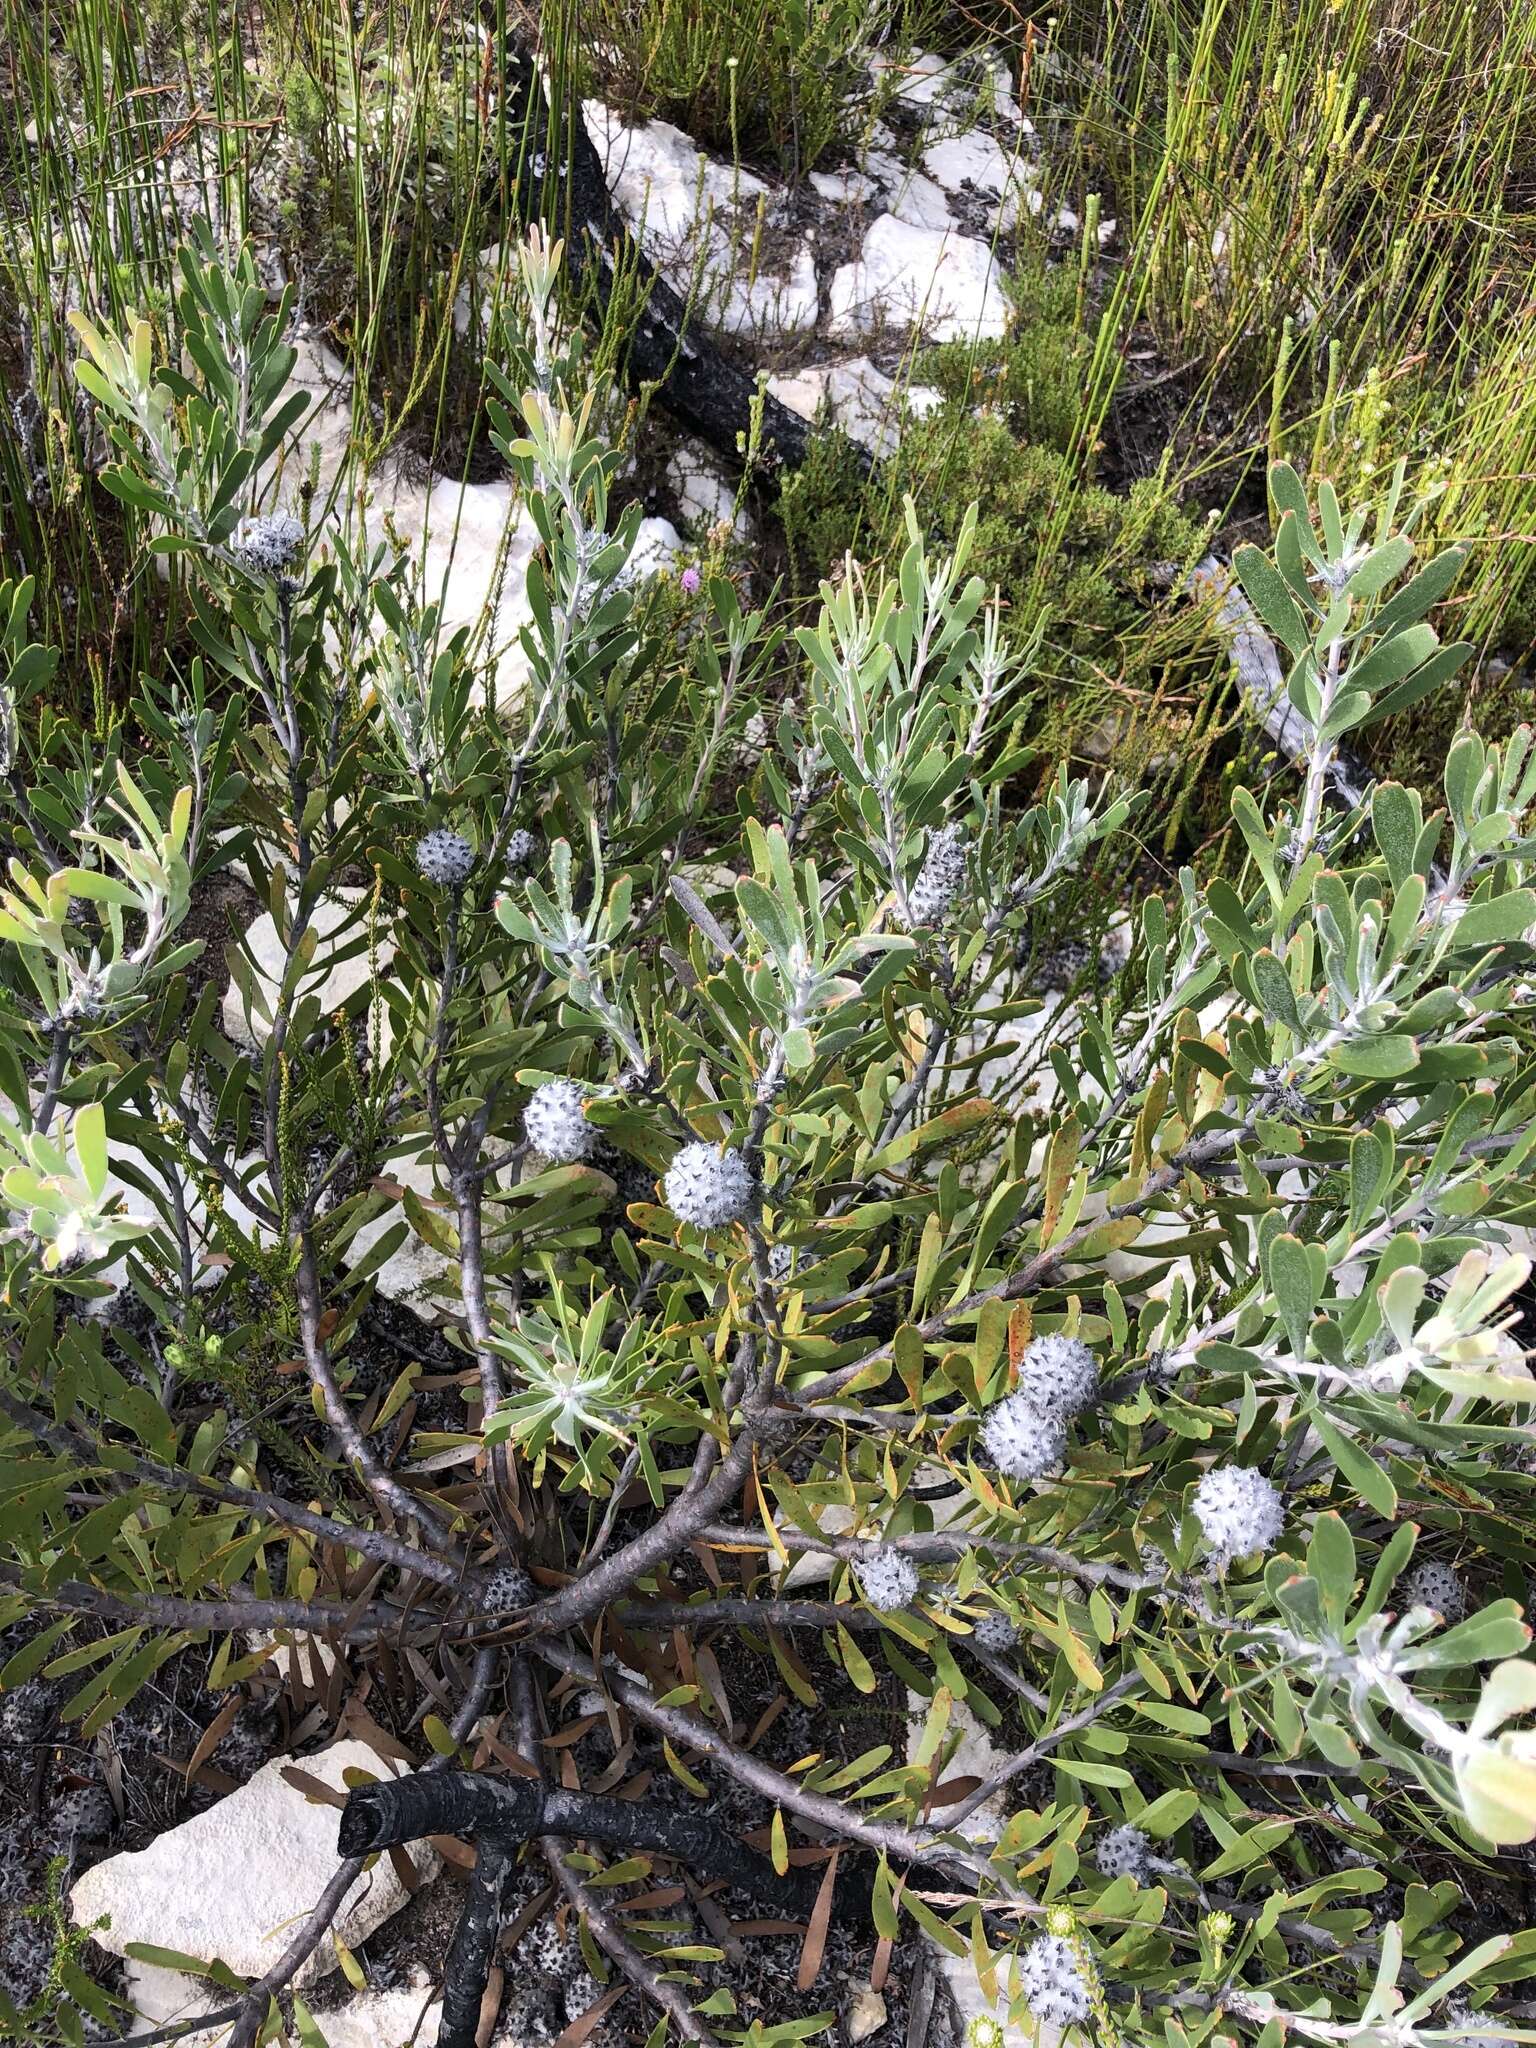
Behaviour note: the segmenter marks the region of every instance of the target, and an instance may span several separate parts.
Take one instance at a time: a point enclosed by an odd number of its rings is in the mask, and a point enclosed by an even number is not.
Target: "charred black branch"
[[[475,2048],[484,1998],[500,1930],[503,1888],[513,1857],[513,1844],[495,1836],[480,1836],[477,1846],[477,1858],[445,1970],[438,2048]]]
[[[778,1871],[726,1829],[702,1817],[548,1786],[530,1779],[499,1779],[461,1771],[372,1783],[352,1790],[339,1823],[339,1851],[354,1858],[437,1834],[474,1839],[478,1862],[447,1964],[438,2048],[473,2048],[498,1933],[503,1883],[515,1849],[531,1839],[553,1835],[679,1859],[693,1875],[724,1879],[782,1914],[802,1918],[812,1910],[820,1880],[820,1869]]]
[[[339,1843],[343,1855],[363,1854],[439,1834],[516,1846],[543,1834],[590,1841],[608,1846],[681,1858],[695,1874],[722,1878],[750,1893],[762,1903],[792,1915],[809,1912],[815,1900],[820,1871],[777,1873],[769,1860],[746,1848],[733,1833],[702,1816],[542,1785],[532,1780],[459,1772],[367,1784],[351,1792],[340,1822]]]
[[[509,123],[522,128],[524,172],[517,191],[494,194],[502,210],[532,214],[541,195],[566,248],[565,272],[599,323],[606,313],[618,280],[645,303],[628,342],[624,368],[633,386],[652,385],[664,407],[729,462],[739,467],[750,435],[754,407],[761,402],[760,458],[767,473],[802,467],[811,449],[813,425],[766,392],[759,396],[756,378],[735,364],[690,321],[688,305],[645,256],[613,202],[602,161],[577,105],[551,108],[538,69],[527,51],[513,44],[504,55]]]

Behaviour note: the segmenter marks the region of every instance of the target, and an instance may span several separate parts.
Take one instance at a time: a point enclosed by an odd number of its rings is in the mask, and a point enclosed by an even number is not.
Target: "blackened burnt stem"
[[[366,1854],[343,1852],[344,1858],[314,1909],[276,1964],[251,1987],[231,2016],[236,2020],[226,2048],[254,2048],[271,2013],[273,1998],[286,1987],[323,1940],[364,1865]],[[476,1655],[468,1688],[449,1725],[456,1746],[468,1738],[486,1704],[498,1673],[499,1653],[492,1647],[485,1647]],[[448,1756],[435,1756],[422,1767],[420,1777],[430,1777],[446,1769]]]
[[[764,390],[690,322],[690,306],[650,262],[615,209],[603,165],[577,103],[549,105],[540,73],[527,49],[511,37],[505,55],[507,105],[511,119],[522,119],[528,140],[524,164],[544,158],[552,178],[565,174],[550,206],[554,227],[566,243],[565,269],[578,295],[587,297],[595,326],[603,326],[618,281],[644,301],[628,340],[623,364],[632,387],[652,387],[663,406],[734,465],[740,466],[755,437],[764,470],[798,469],[806,462],[812,443],[811,424]],[[516,195],[498,190],[489,202],[511,210]]]
[[[511,1841],[482,1835],[478,1840],[476,1862],[470,1877],[467,1896],[445,1966],[438,2048],[476,2048],[482,2006],[500,1931],[502,1895],[514,1855]]]
[[[679,1859],[697,1874],[723,1879],[748,1893],[766,1906],[798,1916],[811,1911],[820,1874],[793,1869],[781,1876],[767,1858],[745,1847],[736,1834],[691,1810],[676,1812],[649,1802],[621,1800],[550,1786],[525,1778],[500,1779],[477,1773],[448,1771],[364,1785],[351,1792],[338,1829],[341,1853],[359,1855],[443,1833],[476,1841],[483,1856],[487,1843],[515,1846],[545,1834]]]

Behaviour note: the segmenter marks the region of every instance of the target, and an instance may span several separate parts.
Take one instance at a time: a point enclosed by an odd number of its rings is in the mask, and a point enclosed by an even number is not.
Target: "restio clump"
[[[1099,1838],[1094,1850],[1094,1859],[1100,1872],[1113,1880],[1127,1874],[1142,1883],[1151,1873],[1153,1857],[1150,1839],[1143,1830],[1130,1823],[1124,1823],[1113,1828]]]
[[[471,843],[462,835],[446,827],[438,827],[428,832],[416,843],[415,856],[418,872],[428,881],[442,887],[459,887],[467,880],[475,865],[475,854]]]
[[[1058,1415],[1041,1410],[1025,1394],[1015,1393],[987,1410],[979,1436],[986,1460],[1005,1476],[1023,1482],[1036,1480],[1060,1470],[1068,1449],[1065,1425]]]
[[[757,1192],[754,1179],[741,1153],[731,1148],[721,1149],[703,1140],[684,1145],[675,1156],[663,1179],[665,1200],[679,1220],[704,1229],[720,1228],[746,1216]]]
[[[237,527],[233,545],[235,553],[245,567],[261,575],[276,576],[286,572],[298,557],[305,540],[304,524],[292,514],[280,513],[271,515],[248,517]]]
[[[1039,1412],[1069,1419],[1094,1405],[1098,1399],[1100,1380],[1098,1361],[1089,1346],[1079,1338],[1046,1333],[1033,1339],[1023,1352],[1019,1365],[1017,1393]]]
[[[938,926],[943,923],[964,883],[966,865],[963,830],[959,825],[951,824],[941,828],[930,836],[923,864],[908,894],[911,927]]]
[[[917,1595],[920,1583],[918,1570],[902,1552],[889,1545],[872,1545],[860,1554],[856,1567],[862,1593],[867,1604],[878,1612],[894,1612],[908,1607]]]
[[[1072,1944],[1063,1936],[1048,1933],[1035,1938],[1020,1958],[1020,1972],[1026,2001],[1033,2016],[1044,2024],[1061,2027],[1085,2022],[1091,2010],[1090,1994]]]
[[[1434,1560],[1425,1560],[1414,1567],[1406,1580],[1404,1589],[1411,1604],[1429,1608],[1441,1616],[1444,1622],[1452,1624],[1462,1619],[1467,1611],[1466,1594],[1460,1578],[1453,1568]]]
[[[553,1080],[536,1087],[523,1113],[524,1134],[534,1149],[555,1164],[570,1164],[585,1160],[593,1150],[599,1135],[585,1117],[585,1096],[579,1085],[569,1080]]]
[[[1284,1510],[1279,1493],[1266,1475],[1254,1469],[1236,1466],[1214,1466],[1203,1474],[1197,1486],[1192,1509],[1210,1549],[1222,1561],[1269,1553],[1278,1541],[1284,1527]]]

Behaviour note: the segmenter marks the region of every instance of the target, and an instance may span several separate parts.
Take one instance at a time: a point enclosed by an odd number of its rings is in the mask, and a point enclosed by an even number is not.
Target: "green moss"
[[[954,397],[908,430],[900,451],[873,485],[864,484],[853,449],[841,433],[818,436],[810,463],[785,486],[781,512],[800,587],[809,590],[850,548],[862,557],[892,559],[902,544],[900,501],[910,493],[934,546],[953,541],[969,504],[981,510],[971,566],[1005,601],[1016,641],[1043,626],[1056,666],[1078,671],[1098,696],[1105,680],[1140,686],[1168,657],[1172,618],[1152,613],[1158,594],[1149,572],[1156,563],[1192,561],[1203,545],[1203,531],[1183,514],[1159,478],[1143,480],[1124,496],[1081,478],[1070,459],[1055,446],[1021,440],[997,409],[976,414]],[[1021,403],[1042,410],[1056,402],[1041,384],[1025,390]]]
[[[967,505],[977,502],[980,512],[973,563],[977,574],[1000,589],[1014,616],[1015,633],[1030,632],[1044,620],[1054,647],[1087,663],[1098,676],[1134,681],[1146,666],[1150,564],[1190,557],[1201,537],[1154,479],[1137,484],[1127,497],[1078,479],[1067,459],[1052,447],[1022,443],[994,413],[975,418],[948,405],[914,428],[901,451],[902,486],[924,509],[925,522],[936,543],[954,538]]]
[[[1076,274],[1040,266],[1015,276],[1009,285],[1016,312],[1014,328],[1006,340],[980,344],[957,342],[941,346],[924,356],[917,381],[933,385],[958,405],[982,409],[1001,420],[1018,440],[1070,453],[1082,423],[1084,391],[1089,379],[1094,351],[1092,341],[1079,324]]]

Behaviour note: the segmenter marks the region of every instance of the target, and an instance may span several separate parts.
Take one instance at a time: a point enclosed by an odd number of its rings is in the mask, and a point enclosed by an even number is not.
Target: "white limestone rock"
[[[753,174],[705,155],[683,131],[661,120],[630,126],[600,101],[588,100],[582,109],[615,201],[649,257],[678,292],[698,298],[702,314],[728,332],[769,339],[808,331],[816,326],[820,311],[812,245],[804,234],[780,251],[772,234],[759,268],[752,263],[762,229],[778,229],[786,217],[786,196]]]
[[[891,81],[893,101],[909,115],[923,117],[930,128],[947,120],[974,119],[978,112],[1019,127],[1033,136],[1033,128],[1016,101],[1012,68],[1004,56],[996,51],[948,57],[915,49],[903,58],[877,54],[869,67],[877,86]]]
[[[1005,334],[1010,308],[992,252],[986,244],[960,235],[909,226],[886,213],[868,229],[859,259],[836,270],[830,290],[829,332],[838,337],[862,336],[891,327],[919,327],[930,340],[993,339]]]
[[[416,1968],[406,1984],[387,1991],[362,1991],[314,2015],[329,2048],[404,2048],[434,2038],[441,2018],[441,2001],[426,1971]],[[137,2016],[140,2030],[152,2030],[185,2022],[229,2002],[228,1994],[176,1971],[130,1960],[125,1969],[124,1994]],[[230,2032],[227,2024],[193,2031],[178,2037],[178,2048],[226,2048]],[[522,2048],[504,2034],[498,2037],[497,2048]]]
[[[405,1984],[387,1991],[366,1991],[350,1997],[340,2005],[314,2014],[328,2048],[408,2048],[435,2038],[441,2019],[441,1998],[427,1972],[418,1966]],[[504,2034],[497,2034],[497,2048],[522,2048]]]
[[[942,187],[927,175],[908,166],[894,155],[871,153],[866,159],[867,168],[876,179],[884,201],[884,211],[894,219],[908,226],[938,232],[958,229],[959,224]]]
[[[298,997],[315,996],[323,1019],[366,986],[370,975],[366,894],[360,889],[338,889],[318,905],[312,922],[319,939],[309,965],[298,981]],[[263,913],[245,933],[242,944],[253,972],[250,1000],[233,979],[225,993],[221,1017],[225,1034],[236,1043],[259,1050],[271,1035],[271,1016],[282,982],[286,951],[270,911]],[[391,943],[381,939],[377,956],[382,967],[393,956]]]
[[[470,629],[470,652],[481,677],[493,677],[497,704],[510,708],[518,701],[527,682],[528,666],[520,635],[534,618],[526,596],[526,572],[539,543],[537,528],[508,478],[475,485],[437,477],[424,485],[395,482],[380,489],[369,511],[369,531],[382,533],[385,523],[407,545],[416,568],[419,601],[440,606],[440,637],[445,640],[462,627]],[[484,684],[477,678],[474,701],[484,702]]]
[[[762,339],[792,336],[813,331],[821,314],[812,235],[808,234],[797,243],[779,268],[752,269],[750,245],[727,245],[721,261],[743,265],[741,276],[733,269],[725,273],[723,291],[717,286],[713,302],[717,323],[726,333]]]
[[[879,53],[871,60],[870,71],[878,83],[890,82],[892,100],[906,109],[932,110],[946,106],[975,89],[968,86],[958,59],[920,50],[914,50],[901,58]]]
[[[514,709],[526,687],[529,670],[521,635],[534,621],[526,590],[527,569],[540,543],[535,525],[510,478],[475,484],[439,476],[421,483],[388,463],[369,479],[363,525],[370,540],[397,539],[412,559],[419,602],[439,606],[441,639],[468,628],[469,654],[476,671],[471,701],[483,703],[492,684],[498,706]],[[322,543],[330,514],[324,510],[335,486],[338,505],[362,480],[346,474],[352,456],[350,379],[346,369],[313,338],[303,341],[289,388],[304,389],[316,403],[289,439],[278,502],[295,506],[301,481],[319,476],[310,539]],[[763,295],[780,288],[806,289],[803,266],[787,282],[764,275],[742,287],[760,313],[768,301]],[[814,266],[810,266],[810,289],[814,298]]]
[[[884,1997],[867,1982],[856,1987],[842,2011],[843,2026],[850,2048],[854,2048],[884,2028],[889,2017]]]
[[[1062,2031],[1049,2025],[1020,2027],[1010,2024],[1005,1964],[999,1964],[1000,1996],[995,2004],[985,1996],[970,1957],[953,1957],[924,1935],[954,1998],[964,2024],[982,2016],[993,2019],[1002,2027],[1005,2048],[1057,2048]],[[943,1780],[990,1776],[1009,1760],[995,1749],[990,1734],[962,1700],[952,1705],[949,1723],[950,1732],[959,1731],[959,1741],[940,1774]],[[1005,1792],[984,1803],[959,1823],[957,1831],[975,1843],[995,1841],[1007,1820]],[[907,1760],[915,1762],[931,1703],[916,1692],[908,1692]],[[950,1828],[955,1825],[945,1808],[934,1809],[934,1824]]]
[[[173,1213],[168,1193],[157,1198],[136,1181],[137,1174],[157,1190],[166,1188],[166,1174],[154,1161],[128,1147],[114,1147],[103,1199],[107,1202],[120,1201],[120,1215],[155,1228],[165,1228]],[[194,1286],[211,1286],[221,1279],[226,1260],[198,1189],[180,1182],[192,1249]],[[114,1297],[95,1304],[94,1313],[110,1316],[118,1305],[116,1297],[129,1283],[130,1267],[136,1248],[130,1242],[113,1261],[91,1277],[115,1289]],[[226,1188],[223,1201],[223,1216],[232,1227],[261,1243],[272,1243],[273,1235],[238,1195]],[[265,1190],[265,1158],[252,1152],[234,1162],[234,1171],[244,1184],[253,1178],[257,1194]]]
[[[851,167],[830,171],[814,171],[810,173],[810,183],[819,196],[830,203],[838,205],[867,204],[878,196],[881,187],[867,170]]]
[[[434,1290],[453,1262],[411,1231],[378,1271],[375,1285],[386,1298],[402,1303],[429,1321],[441,1313],[446,1304]],[[453,1213],[430,1160],[393,1161],[381,1169],[379,1178],[411,1190],[425,1205],[444,1207],[447,1216]],[[404,1212],[400,1204],[391,1204],[376,1218],[360,1227],[348,1243],[345,1253],[350,1264],[358,1264],[373,1245],[400,1220]]]
[[[979,130],[937,141],[923,151],[922,162],[941,190],[954,197],[971,191],[986,199],[988,227],[1006,233],[1016,227],[1023,212],[1038,214],[1044,203],[1029,162],[1017,149],[1007,150],[988,132]]]
[[[632,584],[643,582],[662,572],[671,570],[687,550],[682,537],[670,520],[659,516],[649,516],[640,521],[634,550],[624,573],[624,580]]]
[[[310,401],[309,409],[285,439],[281,461],[281,503],[296,508],[302,486],[314,482],[313,503],[324,506],[353,455],[353,396],[351,372],[315,332],[302,332],[294,338],[297,359],[284,396],[300,390]]]
[[[736,486],[721,462],[703,442],[690,441],[676,448],[669,460],[666,473],[669,485],[675,494],[686,527],[699,540],[719,526],[729,527],[735,540],[745,541],[751,533],[751,518],[744,505],[738,510]]]
[[[281,1775],[293,1760],[279,1757],[261,1768],[244,1787],[157,1838],[146,1850],[112,1855],[80,1876],[69,1894],[73,1919],[112,1953],[124,1955],[129,1944],[146,1944],[212,1963],[217,1959],[244,1978],[258,1978],[281,1956],[337,1869],[337,1809],[312,1802]],[[406,1903],[409,1895],[388,1858],[381,1858],[352,1886],[333,1924],[339,1938],[354,1949]],[[366,1743],[348,1738],[299,1765],[306,1774],[343,1793],[348,1768],[383,1777],[392,1771]],[[301,1968],[293,1983],[301,1990],[336,1967],[335,1949],[324,1942]],[[426,1844],[414,1844],[411,1858],[423,1875],[435,1874],[439,1859]]]
[[[769,391],[800,416],[815,419],[825,399],[835,424],[878,457],[887,456],[898,442],[905,418],[924,416],[942,402],[942,395],[931,386],[903,386],[879,370],[867,355],[812,366],[794,375],[769,378]]]

